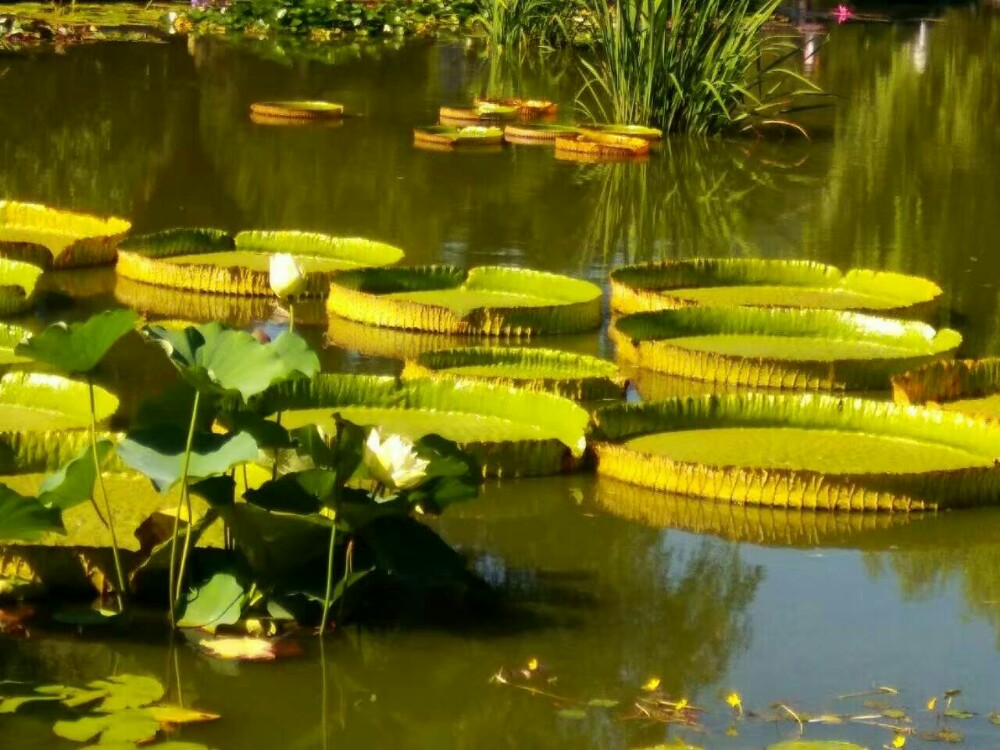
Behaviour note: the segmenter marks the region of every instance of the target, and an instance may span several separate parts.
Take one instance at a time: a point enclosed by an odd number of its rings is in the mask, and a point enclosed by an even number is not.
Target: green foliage
[[[78,455],[58,470],[45,478],[40,486],[38,499],[44,506],[64,511],[88,501],[92,498],[97,472],[92,448],[88,445],[81,449]],[[104,465],[113,452],[114,446],[109,440],[97,440],[97,465]]]
[[[100,313],[81,323],[55,323],[15,348],[15,354],[24,356],[71,374],[92,372],[115,343],[123,336],[134,328],[139,316],[134,311],[126,309],[117,309]]]
[[[143,330],[145,334],[160,345],[185,379],[201,392],[215,395],[238,394],[245,399],[260,393],[273,384],[295,377],[310,377],[319,371],[319,359],[302,338],[294,333],[282,333],[272,342],[263,344],[246,331],[228,329],[217,323],[210,323],[195,327],[189,327],[179,331],[151,325]]]
[[[589,77],[578,99],[582,110],[591,120],[657,126],[667,131],[706,135],[734,129],[751,129],[785,122],[782,118],[791,111],[790,101],[802,95],[818,95],[818,87],[782,64],[798,52],[798,46],[787,38],[764,34],[763,27],[780,4],[780,0],[703,0],[622,0],[612,6],[604,0],[584,0],[592,15],[596,51],[594,62],[583,62]]]
[[[552,46],[564,45],[572,41],[575,35],[576,24],[574,20],[581,8],[580,0],[478,0],[478,12],[472,20],[473,24],[482,28],[486,33],[492,47],[499,48],[536,43]]]
[[[33,540],[47,532],[65,533],[60,509],[51,507],[47,507],[36,499],[23,496],[0,483],[0,540]]]

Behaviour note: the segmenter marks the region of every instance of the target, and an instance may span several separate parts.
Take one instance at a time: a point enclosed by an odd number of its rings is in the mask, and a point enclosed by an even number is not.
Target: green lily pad
[[[53,726],[53,731],[58,737],[79,742],[87,742],[100,737],[98,745],[102,747],[119,743],[130,743],[134,745],[153,741],[160,730],[159,722],[141,710],[120,710],[100,716],[85,716],[75,720],[58,720]]]
[[[39,278],[42,274],[42,268],[31,263],[14,260],[0,256],[0,315],[13,315],[29,309],[33,302],[33,295]],[[2,240],[0,240],[0,252],[2,252]]]
[[[854,270],[844,273],[835,267],[810,261],[751,259],[699,259],[634,264],[619,268],[611,273],[611,305],[616,312],[627,313],[698,306],[744,306],[818,308],[875,313],[893,316],[923,316],[932,311],[943,292],[938,285],[925,278],[895,273],[866,270]]]
[[[153,234],[131,238],[120,245],[117,271],[120,277],[143,284],[216,294],[273,297],[269,274],[270,256],[275,253],[287,253],[295,256],[306,274],[305,297],[323,297],[328,293],[331,274],[336,271],[393,264],[403,257],[402,251],[390,245],[361,238],[345,238],[310,232],[290,231],[245,231],[233,238],[220,230],[206,229],[174,229]]]
[[[579,131],[586,134],[595,134],[630,137],[650,141],[659,141],[663,136],[662,130],[655,128],[638,125],[615,124],[609,123],[591,123],[579,126]]]
[[[509,125],[504,128],[504,134],[505,140],[516,143],[528,141],[542,143],[552,143],[558,136],[571,134],[576,132],[576,127],[546,123],[521,123]]]
[[[478,267],[467,271],[451,266],[372,269],[345,272],[334,276],[326,306],[330,313],[350,320],[395,328],[467,335],[524,336],[539,334],[570,333],[595,329],[601,324],[601,289],[594,284],[550,273],[505,267]]]
[[[86,384],[57,375],[44,373],[10,372],[0,378],[0,474],[14,474],[54,471],[79,454],[83,446],[89,443],[90,414],[88,389]],[[95,387],[95,403],[98,421],[103,422],[118,409],[118,399],[103,389]]]
[[[250,109],[252,115],[293,119],[332,119],[342,117],[344,113],[344,105],[320,100],[286,100],[284,101],[276,101],[258,102],[251,104]]]
[[[130,223],[120,218],[103,218],[50,208],[43,205],[0,200],[0,258],[28,261],[43,268],[73,268],[114,263],[117,244],[130,228]]]
[[[105,697],[101,703],[95,707],[97,711],[111,713],[147,706],[160,700],[164,694],[164,687],[157,679],[148,676],[128,674],[123,674],[92,682],[87,685],[88,689],[104,691]]]
[[[587,412],[572,401],[550,394],[484,383],[424,379],[401,382],[391,377],[321,374],[309,381],[293,381],[274,387],[250,403],[262,415],[282,411],[282,424],[290,429],[309,424],[319,424],[332,435],[334,412],[349,422],[365,426],[378,426],[386,433],[400,433],[414,440],[433,433],[458,443],[475,457],[487,475],[522,476],[551,474],[577,466],[585,445],[584,433],[589,418]]]
[[[950,329],[936,330],[925,324],[828,310],[693,307],[627,315],[615,321],[610,332],[621,357],[643,368],[698,380],[742,386],[824,390],[876,391],[888,388],[892,376],[917,366],[950,356],[961,343],[961,335]]]
[[[98,365],[113,345],[123,336],[134,329],[138,317],[135,312],[125,309],[104,311],[81,323],[59,323],[51,325],[42,332],[33,336],[26,342],[16,347],[15,355],[24,356],[70,374],[89,373]]]
[[[768,746],[767,750],[867,750],[866,748],[852,743],[842,741],[830,740],[800,740],[791,740],[777,743]]]
[[[594,415],[602,441],[596,443],[599,474],[665,491],[755,505],[837,510],[909,510],[994,504],[1000,500],[1000,427],[928,410],[899,407],[881,402],[813,395],[784,396],[760,394],[716,396],[607,407]]]
[[[446,125],[434,125],[436,126],[419,127],[414,129],[414,142],[448,146],[477,146],[498,145],[503,142],[504,134],[502,128],[483,125],[470,125],[462,127],[457,127]]]
[[[547,349],[465,347],[421,354],[413,361],[407,362],[403,372],[403,378],[437,377],[482,380],[553,393],[580,401],[591,401],[605,399],[619,399],[623,396],[625,383],[614,363],[588,356]]]

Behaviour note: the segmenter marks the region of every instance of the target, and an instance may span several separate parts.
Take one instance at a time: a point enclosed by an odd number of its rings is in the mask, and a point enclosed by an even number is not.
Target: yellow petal
[[[894,748],[903,748],[906,743],[906,739],[905,735],[899,734],[893,739],[892,746]]]
[[[726,698],[726,702],[730,707],[735,708],[740,707],[742,703],[740,695],[736,692],[731,692]]]
[[[676,707],[676,711],[683,711],[688,705],[688,701],[686,698],[682,698],[681,700],[677,702]]]
[[[539,663],[536,658],[530,658],[527,664],[529,671],[534,671],[538,669]]]
[[[649,692],[655,691],[659,686],[661,682],[660,678],[656,677],[651,677],[642,687],[643,690]]]
[[[931,711],[935,710],[937,698],[933,696],[927,703],[927,711]]]

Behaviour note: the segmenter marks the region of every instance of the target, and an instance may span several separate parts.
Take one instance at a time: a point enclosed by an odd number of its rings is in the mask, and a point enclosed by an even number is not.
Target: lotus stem
[[[294,315],[294,302],[290,298],[289,303],[289,333],[293,333],[295,320]]]
[[[178,499],[171,541],[171,550],[169,572],[169,586],[168,597],[170,605],[170,614],[171,626],[176,628],[176,612],[183,590],[183,582],[187,556],[189,552],[191,531],[191,506],[187,485],[194,434],[196,425],[200,399],[200,391],[196,391],[192,408],[191,418],[186,442],[181,482],[180,495]],[[177,562],[177,539],[179,531],[180,516],[186,500],[188,515],[188,531],[185,535],[185,540],[183,553],[181,560],[179,573],[175,575],[175,570]]]
[[[329,546],[328,550],[327,571],[326,587],[321,621],[318,633],[321,638],[325,634],[332,597],[334,567],[336,538],[336,522],[335,518],[331,529]]]
[[[345,553],[345,568],[342,580],[342,589],[339,607],[339,617],[343,621],[344,602],[348,579],[349,575],[353,572],[353,559],[354,539],[349,539]]]
[[[109,530],[112,543],[112,552],[117,578],[117,595],[119,610],[123,610],[126,593],[124,574],[114,525],[113,516],[103,478],[101,463],[98,455],[96,435],[96,408],[94,387],[92,377],[88,374],[88,386],[91,423],[90,430],[91,451],[93,456],[96,478],[100,488],[106,516],[106,520],[101,514],[92,495],[91,500],[100,519]]]

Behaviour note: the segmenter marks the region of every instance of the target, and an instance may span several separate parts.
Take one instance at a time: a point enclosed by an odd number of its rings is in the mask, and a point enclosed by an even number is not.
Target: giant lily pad
[[[640,139],[649,142],[659,141],[662,137],[662,130],[655,128],[638,125],[615,124],[605,123],[592,123],[579,126],[580,131],[597,140],[609,137],[624,137]]]
[[[750,259],[693,259],[635,264],[616,269],[611,275],[611,304],[615,311],[626,313],[696,306],[723,306],[746,305],[769,307],[819,308],[878,313],[893,316],[923,317],[933,310],[943,291],[938,285],[925,278],[895,273],[866,270],[851,270],[845,274],[835,267],[810,261]]]
[[[503,142],[503,131],[497,127],[472,125],[461,127],[457,127],[446,125],[435,125],[437,126],[419,127],[414,129],[414,141],[418,144],[424,144],[439,145],[448,147],[457,146],[485,146],[498,145]]]
[[[243,231],[233,239],[220,230],[200,229],[176,229],[129,239],[121,245],[118,272],[121,277],[142,283],[193,291],[246,296],[273,296],[269,281],[269,266],[271,253],[293,254],[306,272],[306,288],[302,296],[326,296],[331,275],[334,271],[392,264],[403,257],[402,251],[390,245],[360,238],[340,238],[318,233],[291,231]]]
[[[808,509],[856,511],[888,510],[899,511],[995,504],[1000,500],[1000,428],[963,416],[875,401],[813,394],[792,395],[752,394],[704,397],[608,407],[596,412],[598,472],[602,475],[667,492],[728,501],[733,503]]]
[[[250,109],[252,115],[273,118],[281,118],[299,120],[323,120],[343,117],[344,111],[343,105],[326,101],[314,100],[291,100],[289,101],[278,101],[258,102],[251,104]]]
[[[238,327],[244,327],[267,320],[272,316],[279,301],[273,297],[224,295],[189,291],[132,281],[119,276],[115,285],[115,297],[118,302],[152,317],[170,319],[180,319],[199,322],[215,321]],[[306,322],[303,314],[307,306],[318,306],[317,314],[309,317],[325,317],[321,300],[309,300],[304,304],[299,302],[295,309],[296,320]]]
[[[0,315],[12,315],[25,311],[31,307],[36,284],[42,272],[41,267],[29,263],[0,257]],[[3,250],[3,229],[0,225],[0,254]]]
[[[374,325],[413,330],[469,335],[518,336],[577,332],[598,328],[601,322],[601,289],[594,284],[564,276],[530,270],[495,266],[479,267],[466,271],[453,266],[433,266],[349,271],[334,276],[327,302],[328,312],[341,317]]]
[[[129,222],[119,218],[104,218],[50,208],[43,205],[0,200],[0,257],[26,261],[44,268],[74,268],[114,263],[117,244],[130,228]]]
[[[53,374],[10,372],[0,378],[0,475],[56,470],[78,454],[82,446],[89,441],[90,414],[87,384]],[[98,420],[106,420],[119,407],[117,398],[103,389],[95,388],[95,403]]]
[[[913,371],[895,376],[892,381],[895,402],[905,404],[927,404],[980,417],[992,421],[1000,420],[1000,358],[988,358],[980,360],[959,360],[933,363]]]
[[[649,142],[643,139],[626,136],[606,135],[596,138],[591,135],[579,133],[575,134],[557,136],[555,140],[556,155],[569,154],[598,160],[607,158],[636,157],[645,156],[649,151]]]
[[[796,739],[781,742],[768,746],[767,750],[867,750],[867,748],[848,742],[832,740],[815,740]]]
[[[593,357],[548,349],[464,347],[421,354],[405,365],[403,378],[436,377],[483,380],[534,390],[546,391],[579,401],[589,401],[605,399],[619,399],[623,396],[625,384],[615,364]]]
[[[524,123],[507,125],[504,129],[504,139],[512,143],[539,143],[552,144],[558,136],[569,136],[576,133],[576,129],[571,126],[543,123]]]
[[[961,342],[961,335],[951,329],[936,330],[923,323],[826,310],[739,307],[731,308],[696,307],[628,315],[617,320],[610,331],[621,357],[644,368],[693,379],[742,386],[824,390],[878,391],[889,388],[891,376],[935,360],[950,357]]]
[[[491,123],[514,119],[519,116],[519,107],[515,104],[488,102],[482,102],[472,107],[443,106],[439,108],[439,118],[443,124]]]
[[[813,548],[817,547],[874,550],[887,550],[900,544],[900,532],[912,527],[916,533],[933,531],[928,525],[939,517],[935,514],[802,512],[798,509],[756,505],[742,505],[729,502],[675,494],[601,477],[596,484],[595,498],[597,505],[610,514],[654,528],[674,529],[696,534],[716,536],[727,540],[766,546]]]
[[[275,386],[250,403],[264,415],[282,411],[282,425],[289,428],[318,423],[331,433],[333,413],[339,413],[343,419],[365,426],[379,426],[384,432],[402,434],[415,439],[434,433],[458,443],[475,456],[488,476],[523,476],[551,474],[577,466],[585,445],[584,433],[588,420],[587,412],[572,401],[550,394],[485,383],[424,380],[400,381],[392,377],[320,374],[311,380],[292,381]]]
[[[0,324],[0,371],[4,371],[12,366],[22,365],[32,360],[28,357],[15,353],[17,346],[23,343],[29,338],[30,334],[28,330],[20,326],[12,324]]]

